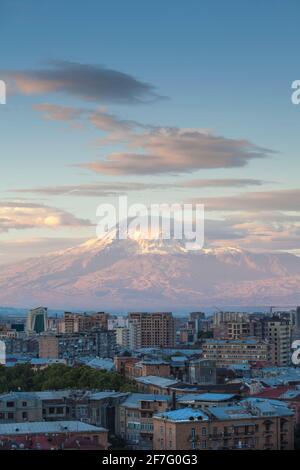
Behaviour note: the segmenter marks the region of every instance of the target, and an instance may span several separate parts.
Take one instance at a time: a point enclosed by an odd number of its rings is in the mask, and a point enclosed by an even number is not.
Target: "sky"
[[[128,195],[129,201],[146,203],[199,202],[205,205],[205,246],[234,246],[253,251],[288,251],[300,255],[300,234],[299,141],[300,107],[291,103],[291,83],[300,78],[299,61],[297,55],[300,8],[298,0],[202,0],[151,2],[112,0],[108,1],[0,0],[0,77],[7,85],[7,103],[0,106],[0,154],[1,158],[0,215],[0,263],[7,263],[68,247],[95,236],[96,210],[100,203],[116,204],[119,194]]]

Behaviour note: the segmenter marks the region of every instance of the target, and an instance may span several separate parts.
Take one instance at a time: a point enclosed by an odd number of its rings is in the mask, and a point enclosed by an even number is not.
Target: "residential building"
[[[95,313],[91,314],[83,313],[85,314],[79,313],[65,312],[63,317],[57,324],[57,333],[70,334],[90,331],[95,328],[107,330],[108,328],[108,322],[109,314],[102,312]]]
[[[130,349],[130,332],[129,328],[125,327],[118,327],[114,329],[114,330],[116,334],[116,341],[117,345],[124,349]]]
[[[0,429],[0,449],[6,449],[13,450],[18,449],[41,450],[51,450],[56,449],[66,450],[70,449],[85,450],[107,450],[108,446],[107,436],[108,432],[105,428],[93,426],[79,421],[55,421],[51,422],[42,422],[20,423],[1,424]]]
[[[144,377],[139,377],[135,379],[137,384],[138,389],[140,392],[153,394],[170,395],[170,387],[178,383],[177,379],[171,379],[162,377],[154,376],[148,376]]]
[[[6,394],[0,395],[0,428],[2,427],[2,423],[21,422],[42,421],[42,403],[38,396],[34,393],[24,392],[12,392]]]
[[[215,406],[209,407],[204,411],[200,409],[186,408],[161,413],[153,416],[153,425],[154,435],[153,446],[154,450],[218,450],[229,449],[286,450],[294,448],[293,412],[287,407],[285,403],[272,400],[252,399],[247,399],[237,404],[222,406]]]
[[[84,333],[63,334],[41,335],[39,339],[39,357],[46,358],[53,358],[64,359],[71,364],[75,362],[77,358],[88,356],[93,356],[105,358],[114,357],[116,352],[116,339],[114,331],[104,330],[99,329]]]
[[[249,317],[249,314],[244,312],[228,312],[218,311],[213,314],[213,327],[218,326],[222,323],[223,323],[230,322],[228,321],[234,322],[242,320],[247,321]]]
[[[145,348],[150,347],[165,347],[167,348],[174,347],[175,341],[175,325],[172,313],[168,312],[160,312],[156,313],[130,313],[128,319],[130,334],[131,349]]]
[[[229,365],[235,364],[257,362],[267,362],[269,355],[269,344],[264,341],[260,341],[256,339],[234,340],[221,340],[209,339],[204,341],[203,346],[203,358],[215,361],[217,367],[225,367]]]
[[[288,366],[291,361],[291,324],[289,320],[278,318],[280,317],[271,317],[263,320],[264,332],[263,334],[265,339],[267,339],[270,345],[269,358],[271,364],[278,366]]]
[[[208,392],[206,393],[198,393],[182,395],[178,397],[176,403],[178,408],[184,408],[189,407],[197,409],[205,410],[212,406],[230,406],[239,400],[240,396],[235,394],[227,393],[214,393]]]
[[[153,446],[153,414],[166,411],[171,406],[171,397],[165,395],[151,394],[146,394],[132,393],[120,405],[120,423],[119,434],[127,443],[132,449],[136,449],[151,450]]]
[[[188,372],[189,382],[193,384],[217,384],[217,374],[216,365],[215,361],[207,359],[202,359],[193,359],[189,361],[188,366]]]

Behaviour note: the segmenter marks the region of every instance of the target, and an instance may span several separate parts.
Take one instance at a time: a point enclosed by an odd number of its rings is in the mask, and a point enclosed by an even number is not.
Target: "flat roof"
[[[136,378],[136,382],[142,383],[146,385],[154,385],[163,387],[167,387],[178,383],[178,380],[174,379],[169,379],[164,377],[154,376],[146,376],[144,377],[140,377]]]
[[[252,414],[247,408],[240,405],[233,405],[235,406],[217,407],[209,407],[207,410],[211,415],[220,420],[231,420],[250,419],[256,416]]]
[[[41,433],[45,434],[50,433],[56,433],[79,432],[104,432],[107,430],[104,428],[95,426],[79,421],[50,421],[48,422],[5,423],[0,425],[0,436],[7,435],[13,435],[36,434]]]
[[[171,396],[167,395],[148,394],[138,393],[132,393],[122,402],[121,406],[124,406],[130,408],[139,408],[140,406],[140,402],[143,401],[164,401],[168,402],[171,401]]]
[[[190,394],[184,395],[178,397],[178,401],[210,401],[214,402],[230,400],[236,397],[236,395],[234,394],[218,393],[214,393],[206,392],[208,393]]]
[[[208,417],[204,412],[200,410],[196,410],[189,408],[184,408],[180,409],[166,412],[160,413],[154,416],[164,419],[167,419],[173,421],[191,421],[195,420],[204,421],[208,421]]]

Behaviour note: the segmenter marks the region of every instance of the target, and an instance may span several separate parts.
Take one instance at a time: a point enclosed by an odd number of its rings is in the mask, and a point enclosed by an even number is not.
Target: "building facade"
[[[130,342],[131,342],[131,349],[135,349],[151,347],[163,347],[170,348],[175,346],[175,325],[172,313],[168,312],[159,312],[157,313],[130,313],[128,318]]]

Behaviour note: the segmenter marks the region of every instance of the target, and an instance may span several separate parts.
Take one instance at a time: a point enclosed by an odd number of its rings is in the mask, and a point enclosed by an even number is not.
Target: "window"
[[[22,412],[22,418],[23,420],[27,420],[28,418],[28,413],[26,412]]]
[[[23,401],[22,404],[23,407],[27,407],[27,402],[25,401]]]
[[[207,432],[206,428],[202,428],[202,436],[205,436]]]
[[[9,412],[7,415],[7,417],[9,420],[13,420],[14,418],[14,413]]]
[[[12,401],[6,403],[7,408],[11,408],[15,406],[15,403]]]

